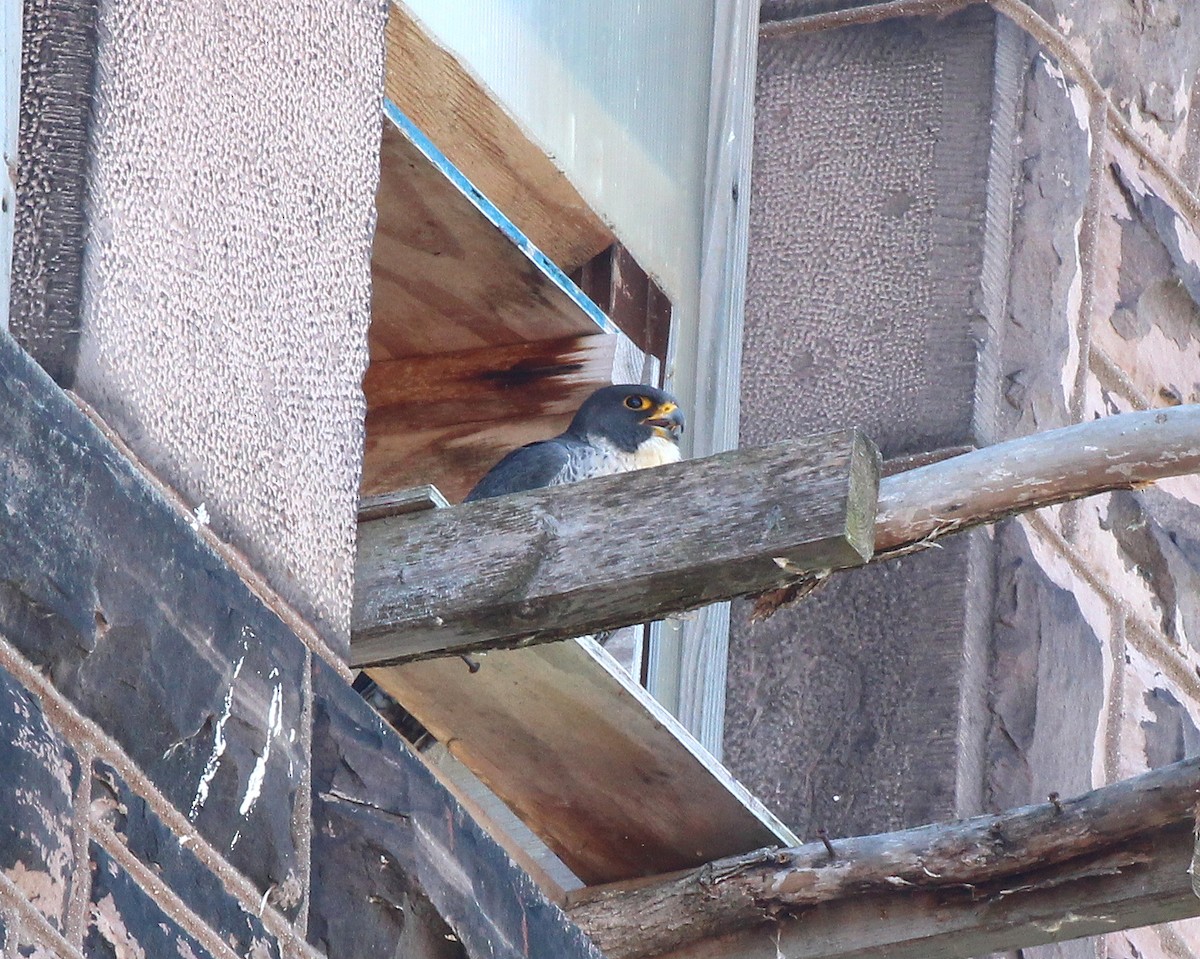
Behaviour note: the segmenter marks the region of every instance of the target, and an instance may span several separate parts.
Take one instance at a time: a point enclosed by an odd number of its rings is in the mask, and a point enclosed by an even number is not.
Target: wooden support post
[[[858,431],[847,431],[470,504],[413,517],[380,519],[360,525],[351,660],[355,666],[384,665],[438,654],[562,639],[640,622],[775,585],[799,571],[859,566],[871,557],[878,481],[878,453]]]

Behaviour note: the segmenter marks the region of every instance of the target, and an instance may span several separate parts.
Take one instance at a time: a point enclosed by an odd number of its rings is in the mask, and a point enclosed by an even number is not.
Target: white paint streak
[[[1059,68],[1043,55],[1041,61],[1048,75],[1057,82],[1067,95],[1080,129],[1088,134],[1088,151],[1090,155],[1092,147],[1092,139],[1090,129],[1090,114],[1091,108],[1085,92],[1081,86],[1070,82]]]
[[[189,811],[189,820],[194,821],[209,797],[210,785],[220,767],[221,758],[228,744],[223,731],[232,713],[233,693],[233,686],[244,664],[246,654],[243,654],[236,663],[230,685],[226,692],[221,716],[217,720],[214,729],[214,739],[213,748],[200,779],[197,790]]]
[[[245,795],[239,809],[240,815],[246,816],[253,807],[260,795],[271,750],[272,739],[282,733],[282,715],[283,699],[282,684],[274,686],[268,717],[267,730],[263,752],[257,759],[248,781]]]
[[[1079,326],[1082,301],[1082,281],[1083,275],[1080,252],[1080,242],[1082,223],[1082,219],[1076,221],[1073,233],[1073,246],[1075,254],[1075,265],[1068,292],[1066,310],[1068,316],[1075,318],[1075,322],[1069,324],[1068,354],[1065,361],[1062,377],[1063,392],[1066,408],[1071,408],[1074,388],[1080,362],[1081,352],[1079,337]]]
[[[1116,925],[1117,920],[1111,917],[1103,916],[1084,916],[1071,912],[1067,912],[1059,919],[1037,925],[1049,934],[1056,934],[1073,925],[1083,922],[1102,922]]]
[[[1103,761],[1105,749],[1106,718],[1112,709],[1120,709],[1120,704],[1111,702],[1112,676],[1117,665],[1112,660],[1112,652],[1108,641],[1115,628],[1111,609],[1103,596],[1078,576],[1064,556],[1050,543],[1029,526],[1022,517],[1019,521],[1025,528],[1029,547],[1038,566],[1052,583],[1072,594],[1086,623],[1098,642],[1101,657],[1103,700],[1091,743],[1092,767],[1092,785],[1100,785],[1105,781]]]
[[[200,527],[208,527],[211,518],[205,504],[202,503],[197,506],[193,512],[193,517],[190,522],[191,527],[194,531],[198,531]]]

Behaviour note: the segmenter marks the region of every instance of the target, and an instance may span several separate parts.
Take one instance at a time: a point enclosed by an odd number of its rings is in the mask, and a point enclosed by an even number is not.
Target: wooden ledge
[[[872,556],[879,467],[876,448],[857,431],[847,431],[480,502],[411,516],[377,520],[360,527],[350,661],[358,667],[385,665],[436,655],[562,639],[647,621],[735,596],[772,588],[799,572],[861,565]]]

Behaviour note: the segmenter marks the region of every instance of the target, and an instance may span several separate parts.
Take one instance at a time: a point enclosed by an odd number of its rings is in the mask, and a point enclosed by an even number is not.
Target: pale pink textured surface
[[[384,5],[376,0],[308,0],[299,4],[208,5],[156,0],[102,3],[92,151],[93,169],[77,389],[125,438],[139,456],[195,508],[203,504],[215,532],[244,552],[270,583],[344,653],[348,642],[356,504],[365,408],[361,390],[369,315],[369,260],[378,160]]]

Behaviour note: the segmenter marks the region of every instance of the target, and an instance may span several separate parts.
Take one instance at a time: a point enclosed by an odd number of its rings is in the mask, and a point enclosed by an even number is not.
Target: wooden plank
[[[364,497],[360,500],[357,517],[360,523],[391,516],[404,515],[427,510],[448,507],[449,503],[434,485],[424,485],[373,496]]]
[[[377,193],[377,225],[372,257],[372,319],[370,338],[372,359],[401,357],[582,334],[615,329],[564,277],[440,156],[413,126],[393,109],[383,124],[380,183]]]
[[[787,570],[837,568],[862,564],[871,555],[878,479],[878,453],[858,431],[845,431],[560,487],[482,501],[417,517],[378,520],[360,528],[351,658],[353,665],[383,665],[435,653],[558,639],[634,624],[782,582]]]
[[[1048,802],[1003,813],[872,836],[737,857],[683,875],[576,893],[570,913],[611,959],[633,959],[644,956],[827,959],[868,956],[964,958],[1200,915],[1188,868],[1194,848],[1195,804],[1200,778],[1200,759],[1193,758],[1063,801],[1053,794]]]
[[[712,859],[716,850],[739,851],[794,842],[794,838],[593,640],[575,640],[527,649],[480,653],[476,672],[458,659],[440,659],[369,670],[372,677],[410,711],[531,828],[584,883],[609,882],[689,867]]]
[[[472,423],[411,432],[401,430],[368,432],[364,457],[364,472],[361,489],[364,495],[403,488],[414,483],[435,485],[452,501],[460,501],[483,473],[509,450],[528,442],[556,435],[569,423],[572,414],[564,413],[544,417],[504,420],[491,423]]]
[[[588,392],[610,381],[613,351],[624,334],[392,104],[385,102],[377,224],[373,256],[372,321],[369,334],[371,364],[363,386],[368,408],[362,491],[366,495],[434,482],[457,499],[508,449],[556,434]]]
[[[364,390],[371,399],[372,414],[407,431],[462,423],[554,414],[573,414],[592,389],[609,384],[616,336],[587,335],[490,346],[485,348],[371,363],[364,380]]]
[[[533,242],[565,270],[573,270],[613,242],[612,233],[540,146],[534,143],[461,62],[437,43],[401,3],[392,3],[386,28],[385,94],[421,128],[447,157],[485,194],[502,209]]]

